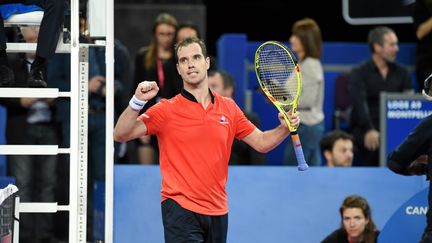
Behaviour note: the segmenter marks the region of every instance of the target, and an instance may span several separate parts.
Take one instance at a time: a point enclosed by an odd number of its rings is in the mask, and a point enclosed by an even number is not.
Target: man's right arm
[[[118,142],[125,142],[137,138],[146,134],[147,130],[145,123],[138,119],[139,111],[134,111],[129,105],[123,112],[119,118],[114,129],[114,140]]]
[[[123,112],[119,118],[116,125],[114,129],[114,140],[119,142],[123,142],[127,141],[146,135],[147,129],[145,123],[138,119],[139,113],[144,106],[147,101],[155,97],[159,90],[156,82],[145,81],[140,83],[136,89],[135,94],[129,103],[129,105]]]

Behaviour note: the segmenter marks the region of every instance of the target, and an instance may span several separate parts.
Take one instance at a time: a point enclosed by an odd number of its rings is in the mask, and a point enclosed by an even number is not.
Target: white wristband
[[[134,95],[129,102],[129,106],[135,111],[140,111],[148,101],[144,101],[140,100]]]

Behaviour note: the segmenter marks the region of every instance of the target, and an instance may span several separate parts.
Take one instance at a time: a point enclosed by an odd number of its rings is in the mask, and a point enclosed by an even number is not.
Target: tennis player
[[[209,90],[207,72],[210,64],[205,45],[199,38],[187,38],[177,45],[175,51],[177,58],[177,69],[183,80],[184,89],[176,96],[168,100],[163,99],[140,116],[138,115],[145,103],[157,94],[158,88],[155,82],[145,81],[139,84],[128,106],[120,117],[114,130],[114,137],[116,141],[127,141],[148,134],[155,134],[158,138],[160,150],[160,166],[162,177],[162,214],[164,229],[165,243],[189,242],[225,243],[227,238],[228,214],[226,187],[228,172],[228,163],[230,152],[234,138],[241,139],[258,151],[264,153],[274,148],[284,140],[289,134],[289,130],[280,113],[278,117],[281,124],[275,128],[264,132],[255,127],[244,115],[241,110],[232,99],[223,97]],[[300,121],[299,117],[288,112],[290,121],[297,128]]]

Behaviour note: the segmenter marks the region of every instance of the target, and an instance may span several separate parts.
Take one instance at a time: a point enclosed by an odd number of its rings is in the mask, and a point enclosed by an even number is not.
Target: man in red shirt
[[[264,153],[269,151],[282,142],[289,135],[289,130],[281,114],[279,114],[280,125],[274,129],[262,132],[251,123],[232,99],[223,97],[209,90],[207,74],[210,64],[205,45],[202,41],[196,38],[187,38],[176,46],[177,64],[177,69],[183,80],[184,88],[180,94],[168,100],[163,99],[140,116],[138,116],[140,110],[147,101],[155,97],[159,89],[154,81],[144,81],[139,84],[128,106],[118,120],[114,132],[115,141],[127,141],[148,134],[155,134],[158,138],[160,150],[160,166],[162,177],[162,214],[164,227],[165,243],[192,242],[225,243],[227,238],[228,214],[226,187],[228,172],[228,162],[234,138],[241,139],[258,151]],[[298,127],[300,121],[297,115],[290,115],[290,120],[293,125]]]

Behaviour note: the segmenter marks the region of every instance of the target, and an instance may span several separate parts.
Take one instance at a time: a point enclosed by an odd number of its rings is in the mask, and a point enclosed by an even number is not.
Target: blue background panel
[[[288,242],[304,243],[319,242],[340,225],[339,207],[344,198],[351,194],[358,194],[366,198],[371,206],[375,222],[384,235],[388,235],[387,229],[391,229],[393,236],[404,235],[404,239],[409,238],[409,242],[418,242],[425,225],[425,215],[420,216],[405,214],[395,217],[395,213],[409,206],[427,206],[426,196],[419,196],[415,205],[408,201],[414,196],[427,188],[428,184],[424,177],[404,177],[393,173],[385,168],[339,168],[313,167],[305,172],[298,172],[295,167],[269,166],[265,167],[243,166],[230,166],[229,179],[227,187],[229,202],[229,219],[228,242],[239,243]],[[116,243],[128,242],[163,243],[163,231],[160,206],[160,175],[158,166],[133,165],[116,165],[115,170],[114,227],[114,239]],[[411,226],[402,224],[404,221],[417,222]]]

